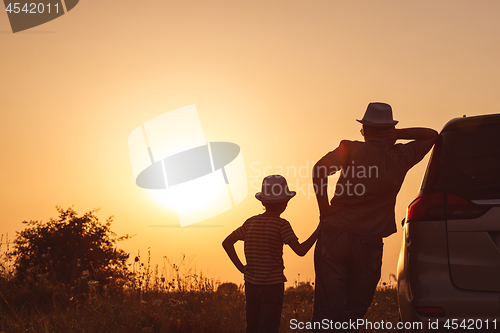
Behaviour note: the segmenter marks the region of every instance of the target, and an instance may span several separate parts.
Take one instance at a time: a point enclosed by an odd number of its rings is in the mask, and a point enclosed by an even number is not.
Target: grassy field
[[[244,310],[244,296],[239,289],[234,292],[220,292],[209,290],[205,291],[196,291],[159,293],[151,292],[138,295],[125,293],[121,296],[87,295],[79,299],[68,301],[58,300],[47,295],[20,295],[15,298],[10,301],[2,296],[0,330],[7,333],[16,332],[118,332],[226,332],[230,333],[244,332],[245,323]],[[306,330],[291,330],[289,324],[290,320],[294,318],[300,321],[307,321],[311,317],[313,300],[311,292],[288,290],[286,294],[280,332],[306,332]],[[378,291],[365,319],[372,322],[389,321],[397,323],[397,303],[394,288],[383,288]],[[377,332],[374,330],[362,330],[362,332]]]
[[[163,290],[150,285],[150,290],[132,289],[116,294],[93,288],[87,293],[72,296],[68,290],[50,288],[46,286],[28,291],[9,289],[8,282],[3,279],[0,288],[0,333],[25,332],[47,333],[52,332],[105,333],[120,332],[175,332],[236,333],[245,331],[245,301],[242,288],[230,283],[223,284],[200,276],[193,275],[173,279],[163,283]],[[311,318],[313,302],[313,287],[309,284],[303,283],[294,288],[286,289],[280,332],[306,332],[306,330],[292,330],[289,325],[291,318],[306,322]],[[389,286],[382,286],[377,292],[373,302],[365,318],[372,322],[397,322],[397,307],[396,290]],[[376,332],[376,330],[362,330],[362,332]]]
[[[163,268],[151,267],[149,253],[147,260],[142,261],[139,254],[129,266],[131,275],[128,281],[117,283],[120,288],[112,288],[112,284],[102,286],[95,279],[95,272],[83,271],[81,276],[68,285],[52,280],[49,272],[43,273],[37,265],[32,265],[27,279],[20,281],[14,278],[12,262],[5,254],[0,261],[0,333],[32,332],[37,333],[138,333],[146,332],[199,333],[237,333],[245,331],[245,299],[242,286],[231,283],[224,283],[204,276],[189,269],[190,261],[183,257],[173,263],[165,257]],[[314,290],[312,284],[301,282],[286,290],[282,315],[280,332],[307,332],[307,330],[291,330],[290,319],[305,322],[309,321],[312,315]],[[372,304],[365,318],[371,322],[397,322],[397,305],[396,290],[390,285],[379,286]],[[377,332],[374,330],[362,330],[362,332]]]

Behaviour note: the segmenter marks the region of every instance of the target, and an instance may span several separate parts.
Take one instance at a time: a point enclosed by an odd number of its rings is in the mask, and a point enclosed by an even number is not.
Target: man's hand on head
[[[397,130],[393,127],[389,128],[388,128],[377,133],[376,137],[384,139],[388,141],[392,144],[396,144],[395,143],[397,139]]]
[[[437,131],[429,128],[422,128],[416,127],[414,128],[410,128],[396,129],[396,135],[397,139],[410,140],[423,140],[426,142],[428,150],[430,150],[436,141],[439,135]]]

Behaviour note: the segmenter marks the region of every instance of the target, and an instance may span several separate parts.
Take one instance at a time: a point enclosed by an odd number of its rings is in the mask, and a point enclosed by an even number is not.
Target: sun
[[[224,181],[223,175],[221,170],[217,170],[209,175],[202,177],[174,186],[172,186],[165,190],[148,190],[148,192],[158,205],[170,211],[176,211],[182,226],[187,225],[219,215],[223,211],[231,209],[234,205],[230,187]]]

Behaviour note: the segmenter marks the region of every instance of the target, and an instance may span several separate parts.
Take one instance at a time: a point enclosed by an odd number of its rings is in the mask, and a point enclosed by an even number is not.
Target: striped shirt
[[[283,273],[284,268],[283,259],[283,244],[287,244],[294,239],[298,239],[291,227],[290,223],[286,220],[279,217],[272,217],[260,215],[256,215],[246,220],[244,224],[233,232],[237,236],[237,240],[244,240],[244,250],[247,264],[244,276],[244,280],[253,284],[258,284],[262,285],[282,283],[287,281]]]

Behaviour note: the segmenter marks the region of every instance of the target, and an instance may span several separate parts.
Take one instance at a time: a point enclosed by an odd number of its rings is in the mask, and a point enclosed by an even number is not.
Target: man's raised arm
[[[396,129],[395,134],[397,139],[408,140],[424,140],[427,145],[429,151],[436,141],[438,137],[438,132],[432,129],[428,128],[420,128],[416,127],[414,128],[410,128]]]
[[[393,128],[382,131],[377,134],[377,137],[383,138],[393,143],[398,139],[405,140],[424,140],[426,143],[428,151],[432,148],[438,137],[438,132],[432,129],[428,128],[422,128],[417,127],[413,128],[407,128],[397,129]]]

